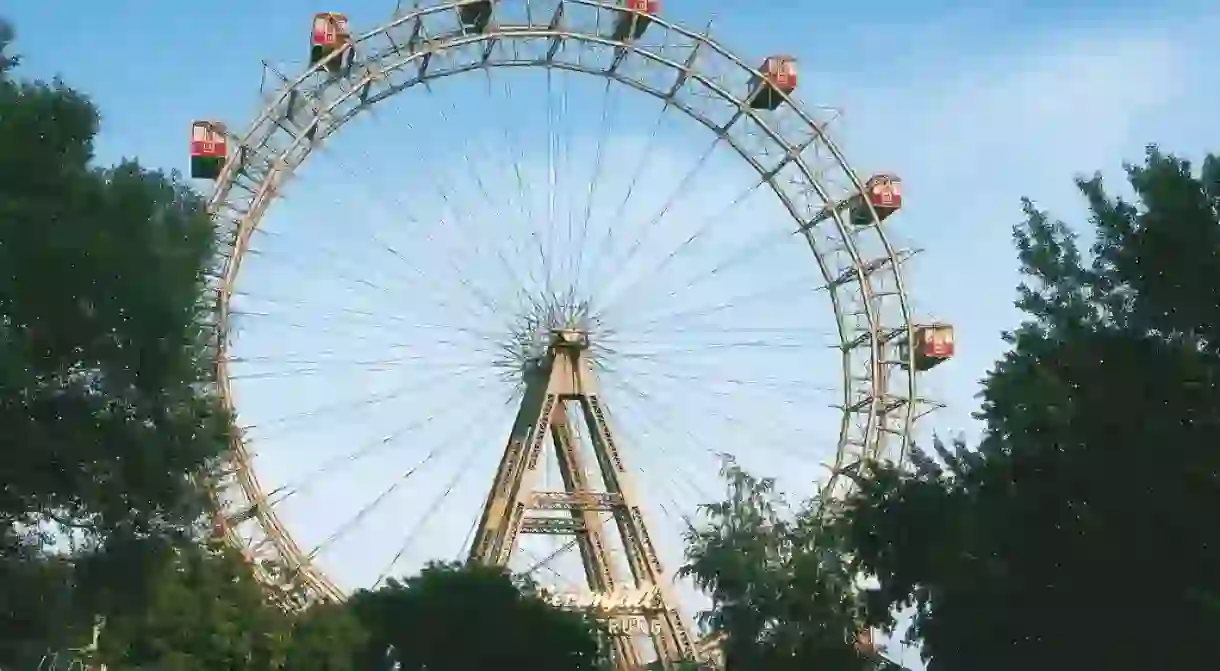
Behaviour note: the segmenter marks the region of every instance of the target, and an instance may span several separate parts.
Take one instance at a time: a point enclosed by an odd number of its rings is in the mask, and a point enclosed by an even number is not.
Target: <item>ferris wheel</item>
[[[739,58],[705,33],[674,23],[657,0],[467,0],[416,5],[366,33],[355,33],[342,13],[314,15],[307,57],[295,69],[264,63],[264,108],[243,132],[216,121],[194,122],[190,174],[216,183],[208,206],[228,245],[216,279],[218,388],[234,417],[231,448],[215,486],[215,535],[245,553],[260,579],[285,607],[298,608],[409,572],[426,559],[472,559],[532,572],[544,583],[597,591],[617,572],[637,588],[656,589],[631,607],[664,627],[650,631],[661,658],[690,653],[678,602],[690,606],[660,578],[681,558],[680,530],[698,504],[714,500],[722,454],[801,493],[819,480],[827,496],[842,496],[850,482],[838,474],[861,460],[904,457],[917,419],[935,406],[919,394],[919,375],[953,356],[952,326],[915,320],[901,271],[906,255],[888,228],[903,199],[898,175],[857,176],[828,134],[834,113],[797,100],[798,62],[791,55]],[[588,452],[600,485],[576,476],[564,453]],[[597,560],[601,516],[624,557]]]

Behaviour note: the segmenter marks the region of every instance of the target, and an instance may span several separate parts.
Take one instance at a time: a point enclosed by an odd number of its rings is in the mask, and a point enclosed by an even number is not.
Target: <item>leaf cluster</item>
[[[726,500],[702,506],[706,523],[687,528],[687,562],[678,573],[691,579],[713,599],[712,609],[700,614],[700,622],[714,633],[726,635],[724,649],[726,668],[736,671],[829,668],[847,670],[876,668],[877,659],[858,645],[858,637],[868,621],[867,593],[859,588],[839,535],[824,523],[819,507],[803,507],[794,513],[775,491],[773,478],[755,478],[727,459],[722,472],[727,484]]]

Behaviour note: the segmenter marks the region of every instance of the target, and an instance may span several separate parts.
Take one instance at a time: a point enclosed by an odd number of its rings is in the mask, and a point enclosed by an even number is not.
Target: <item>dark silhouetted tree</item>
[[[976,449],[936,444],[937,458],[918,454],[914,475],[882,467],[864,479],[845,524],[862,567],[878,575],[887,605],[916,604],[915,630],[932,671],[1025,670],[1035,668],[1208,668],[1215,665],[1213,633],[1220,630],[1220,528],[1213,521],[1220,497],[1220,158],[1209,155],[1196,175],[1188,162],[1150,148],[1143,165],[1126,166],[1135,201],[1109,195],[1100,176],[1077,181],[1088,203],[1096,241],[1086,257],[1070,229],[1025,201],[1026,220],[1015,235],[1026,282],[1018,303],[1029,319],[1007,338],[1012,347],[986,379],[980,416],[986,423],[986,436]]]
[[[401,581],[392,580],[380,590],[357,592],[350,601],[351,612],[360,621],[369,636],[357,668],[389,670],[396,661],[403,671],[447,670],[472,671],[495,668],[530,669],[537,671],[593,671],[601,668],[604,660],[594,624],[581,614],[559,610],[542,599],[535,585],[527,579],[512,577],[502,569],[447,563],[432,563],[419,574]]]
[[[115,668],[153,668],[180,671],[208,671],[216,669],[240,669],[244,671],[268,671],[284,668],[292,638],[292,621],[289,616],[267,602],[261,588],[253,579],[248,566],[233,551],[186,547],[174,548],[158,562],[144,561],[147,597],[139,600],[144,607],[137,610],[123,609],[106,619],[99,646],[99,660]]]

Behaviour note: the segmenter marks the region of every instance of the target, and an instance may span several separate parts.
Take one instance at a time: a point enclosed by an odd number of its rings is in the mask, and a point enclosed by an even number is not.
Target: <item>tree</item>
[[[65,559],[45,557],[40,549],[9,531],[0,529],[0,542],[7,546],[0,553],[0,668],[34,669],[48,649],[64,649],[87,635],[87,624],[75,612],[72,590],[72,564]]]
[[[388,670],[397,661],[402,671],[446,670],[451,671],[476,671],[493,668],[530,669],[538,671],[590,671],[601,668],[603,660],[595,626],[583,615],[558,609],[541,599],[536,585],[525,578],[516,578],[499,568],[432,562],[418,575],[400,581],[391,579],[381,590],[357,592],[350,601],[351,611],[369,634],[357,665],[351,668]]]
[[[269,671],[283,668],[292,638],[292,622],[286,614],[269,604],[242,558],[230,550],[174,547],[162,556],[162,560],[146,568],[148,599],[140,599],[146,606],[136,611],[129,610],[107,618],[100,640],[98,660],[118,668],[154,668],[172,671],[205,671],[215,669],[241,669],[245,671]]]
[[[198,472],[227,445],[227,418],[208,391],[212,359],[207,343],[211,303],[206,297],[205,275],[217,256],[213,228],[200,198],[174,176],[147,171],[131,160],[106,170],[91,167],[92,143],[98,128],[98,114],[88,99],[60,83],[0,80],[0,268],[0,408],[0,451],[16,457],[0,461],[0,525],[48,521],[100,533],[121,529],[147,534],[159,525],[180,529],[200,512],[198,491],[188,477]]]
[[[291,642],[284,667],[293,671],[363,671],[369,667],[358,667],[358,661],[369,645],[369,635],[363,624],[356,617],[348,603],[326,603],[315,605],[300,615],[294,624]]]
[[[725,660],[727,671],[741,671],[825,668],[843,671],[877,669],[877,661],[872,654],[862,654],[857,638],[866,624],[864,594],[856,586],[854,572],[842,553],[840,539],[824,523],[819,507],[807,506],[786,516],[787,506],[775,493],[773,479],[758,479],[742,471],[730,459],[721,471],[727,482],[727,500],[701,507],[709,520],[703,528],[690,527],[686,535],[688,563],[681,568],[679,574],[690,577],[713,599],[713,608],[699,617],[713,632],[726,635]]]
[[[14,38],[14,31],[12,25],[0,17],[0,77],[17,65],[20,57],[7,53]]]
[[[1025,201],[1026,222],[1014,232],[1023,271],[1031,280],[1020,287],[1019,303],[1028,320],[1007,338],[1012,347],[985,380],[981,414],[988,430],[978,448],[935,446],[938,460],[918,453],[914,474],[880,466],[865,477],[843,523],[862,566],[880,577],[883,602],[918,606],[914,634],[922,639],[929,669],[1130,668],[1203,668],[1215,665],[1210,633],[1220,630],[1220,534],[1213,515],[1220,504],[1220,158],[1208,155],[1197,177],[1188,162],[1149,148],[1144,164],[1125,168],[1138,202],[1109,196],[1100,176],[1077,180],[1098,235],[1086,261],[1071,230]]]
[[[228,419],[209,389],[212,353],[207,344],[211,305],[205,294],[205,275],[217,255],[212,226],[201,199],[175,176],[147,170],[130,160],[108,169],[91,165],[99,115],[89,99],[60,82],[24,81],[12,77],[18,59],[10,55],[12,27],[0,22],[0,269],[0,469],[0,593],[18,609],[7,614],[31,626],[0,629],[0,649],[19,645],[11,637],[52,628],[46,604],[62,602],[59,596],[35,599],[29,577],[45,570],[60,575],[64,556],[73,560],[106,552],[111,545],[132,548],[149,539],[190,536],[206,499],[192,478],[204,472],[228,442]],[[74,596],[86,587],[74,569],[64,575]],[[103,585],[121,576],[98,576]],[[92,622],[92,614],[80,613],[82,623]],[[61,620],[56,629],[73,628]],[[111,561],[124,574],[131,570]]]

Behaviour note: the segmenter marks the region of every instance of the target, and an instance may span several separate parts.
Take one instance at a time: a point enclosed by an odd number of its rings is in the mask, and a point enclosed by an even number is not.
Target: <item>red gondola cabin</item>
[[[325,59],[334,52],[346,48],[350,43],[350,35],[347,18],[344,14],[329,12],[315,14],[311,35],[310,63],[315,64]],[[342,56],[327,61],[327,69],[333,73],[338,71],[342,65]]]
[[[902,207],[902,196],[901,179],[895,175],[885,174],[879,174],[871,177],[865,184],[865,193],[871,202],[879,221],[883,221]],[[865,205],[857,199],[856,203],[851,212],[851,222],[858,226],[866,226],[872,223],[872,217]]]
[[[949,360],[954,356],[955,348],[953,326],[944,323],[916,326],[914,330],[914,366],[917,371],[926,371],[945,361]]]
[[[192,178],[213,180],[218,177],[224,166],[228,155],[225,125],[211,121],[195,121],[192,126],[190,153],[190,173]]]
[[[661,0],[620,0],[619,4],[624,10],[618,13],[613,34],[614,39],[620,41],[640,38],[645,32],[651,22],[651,16],[659,14],[661,10]]]
[[[768,57],[760,68],[762,78],[756,78],[752,85],[752,89],[747,102],[752,108],[758,109],[775,110],[783,101],[783,95],[791,94],[797,88],[797,68],[795,59],[790,56],[779,55]]]
[[[464,30],[468,32],[481,33],[485,31],[490,22],[492,14],[492,0],[475,0],[459,6],[459,20]]]

